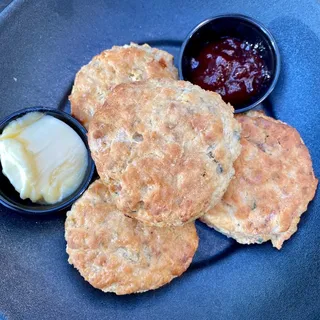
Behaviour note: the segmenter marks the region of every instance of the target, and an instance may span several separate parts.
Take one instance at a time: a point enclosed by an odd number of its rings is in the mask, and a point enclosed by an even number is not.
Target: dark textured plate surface
[[[320,201],[318,192],[307,213],[302,217],[299,230],[284,246],[280,252],[268,245],[241,246],[199,223],[200,246],[194,262],[185,275],[159,290],[137,295],[118,297],[112,294],[104,294],[85,283],[77,271],[68,265],[64,237],[64,212],[54,218],[40,219],[22,217],[0,206],[0,318],[9,319],[266,319],[320,319],[320,252],[319,248],[320,232]],[[268,113],[296,127],[301,134],[312,155],[316,176],[320,176],[319,118],[320,112],[319,76],[320,72],[320,2],[315,0],[302,1],[272,0],[256,1],[234,0],[199,1],[195,0],[175,1],[90,1],[78,0],[42,1],[12,1],[0,14],[0,68],[1,118],[21,108],[37,105],[53,107],[68,111],[69,107],[67,100],[76,71],[94,55],[115,44],[121,45],[131,41],[144,42],[167,50],[178,58],[179,46],[186,35],[198,22],[214,15],[229,13],[239,13],[251,16],[261,21],[275,36],[282,55],[282,71],[277,87],[263,106]]]

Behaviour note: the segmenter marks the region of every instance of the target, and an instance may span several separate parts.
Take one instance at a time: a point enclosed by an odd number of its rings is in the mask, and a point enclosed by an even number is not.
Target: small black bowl
[[[183,43],[180,53],[179,66],[179,73],[180,79],[190,81],[190,64],[191,58],[197,56],[203,47],[224,37],[233,37],[241,40],[245,40],[253,44],[259,43],[259,53],[266,64],[267,68],[270,73],[270,78],[266,81],[258,94],[245,104],[239,105],[234,105],[235,113],[243,112],[255,107],[263,101],[273,90],[279,77],[280,69],[280,55],[278,47],[272,35],[262,24],[251,18],[243,15],[232,14],[213,17],[206,20],[197,25],[188,35]]]
[[[87,133],[86,129],[76,120],[70,115],[64,112],[54,109],[43,107],[32,107],[30,108],[22,109],[4,118],[0,123],[0,135],[6,126],[12,121],[30,112],[41,112],[54,117],[64,122],[77,132],[77,133],[83,141],[88,151],[88,164],[86,172],[82,182],[75,192],[60,202],[46,205],[34,203],[29,199],[21,199],[18,192],[16,191],[7,178],[2,172],[2,167],[0,163],[0,203],[5,206],[18,212],[29,215],[35,215],[39,216],[48,215],[53,213],[70,207],[74,201],[80,197],[82,193],[86,190],[93,177],[95,170],[95,166],[90,154],[86,133]]]

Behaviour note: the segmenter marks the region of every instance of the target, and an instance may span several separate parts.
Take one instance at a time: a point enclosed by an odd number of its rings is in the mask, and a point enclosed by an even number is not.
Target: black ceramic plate
[[[320,319],[320,252],[319,248],[320,232],[320,202],[319,192],[303,216],[298,231],[279,252],[269,244],[242,246],[199,223],[200,246],[194,262],[185,275],[159,290],[137,295],[119,297],[112,294],[105,294],[91,287],[81,277],[67,262],[64,237],[64,213],[49,219],[26,218],[0,206],[0,318],[9,319],[235,319]],[[270,114],[296,127],[301,134],[312,155],[316,175],[320,177],[320,149],[318,145],[320,109],[319,77],[320,71],[320,4],[318,0],[290,1],[263,0],[257,1],[233,0],[199,1],[195,0],[161,1],[98,1],[73,0],[21,1],[17,0],[12,2],[0,14],[0,114],[1,118],[21,108],[39,105],[69,110],[67,99],[76,71],[94,55],[115,44],[121,45],[132,41],[148,43],[170,51],[177,59],[181,42],[193,26],[208,17],[228,13],[239,13],[251,16],[265,24],[275,36],[282,55],[282,72],[277,87],[263,107]]]

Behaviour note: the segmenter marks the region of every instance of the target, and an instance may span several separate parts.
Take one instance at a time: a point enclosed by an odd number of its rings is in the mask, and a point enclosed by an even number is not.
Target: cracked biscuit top
[[[135,219],[128,217],[118,211],[106,187],[101,181],[97,179],[72,207],[71,211],[68,212],[65,224],[65,236],[67,243],[67,252],[69,256],[69,261],[92,286],[105,292],[114,292],[120,295],[147,291],[164,285],[183,273],[190,264],[198,246],[198,238],[194,222],[180,227],[161,228],[147,226]]]
[[[149,80],[147,81],[119,85],[111,93],[106,104],[96,112],[90,124],[88,135],[90,149],[99,174],[103,182],[108,185],[119,209],[127,215],[149,224],[160,226],[171,225],[178,226],[195,219],[219,202],[234,174],[233,163],[240,153],[240,126],[233,116],[233,108],[224,102],[219,95],[183,81],[165,80]]]
[[[260,112],[250,112],[236,117],[242,126],[241,142],[242,146],[241,154],[235,163],[235,177],[231,182],[221,202],[201,218],[203,222],[241,243],[249,244],[254,243],[260,243],[271,240],[274,247],[280,249],[284,241],[290,238],[296,230],[301,214],[307,210],[308,203],[313,199],[317,185],[317,180],[314,175],[311,159],[307,148],[304,144],[297,130],[282,122],[266,116]]]
[[[178,79],[178,73],[173,64],[173,56],[165,51],[153,48],[146,44],[142,45],[132,43],[121,47],[115,45],[111,50],[106,50],[96,56],[86,65],[82,67],[76,76],[72,92],[69,98],[71,105],[71,113],[76,118],[87,128],[91,119],[97,108],[103,105],[109,93],[116,85],[129,82],[145,80],[151,78],[161,78]]]

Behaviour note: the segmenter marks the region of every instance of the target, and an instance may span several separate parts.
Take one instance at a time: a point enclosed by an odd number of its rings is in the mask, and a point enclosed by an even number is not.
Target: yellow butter
[[[69,126],[63,122],[51,116],[37,112],[33,112],[11,122],[4,130],[0,138],[0,157],[4,176],[5,174],[15,189],[19,192],[22,199],[30,198],[33,202],[52,204],[60,201],[67,197],[71,194],[78,188],[84,177],[88,163],[87,156],[87,150],[84,143],[76,132]]]

